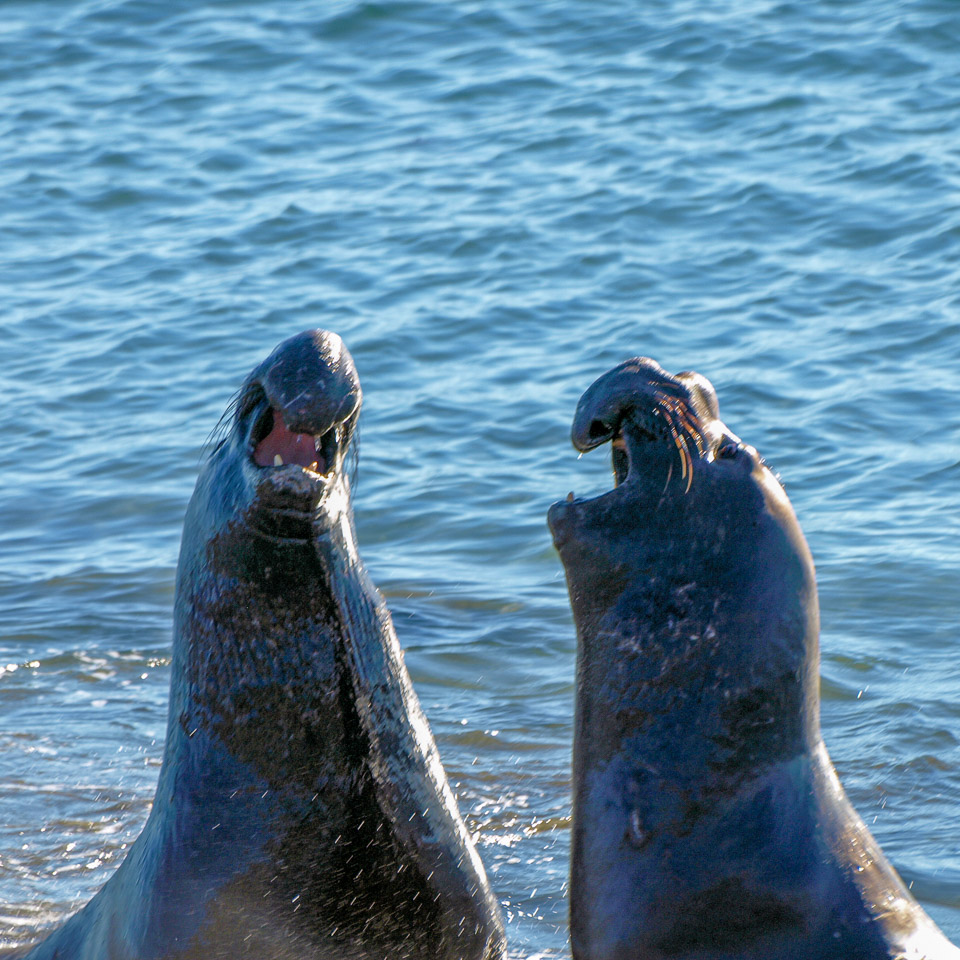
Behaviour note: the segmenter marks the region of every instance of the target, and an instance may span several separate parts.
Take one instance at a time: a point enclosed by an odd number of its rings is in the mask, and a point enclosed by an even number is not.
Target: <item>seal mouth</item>
[[[707,425],[713,414],[705,391],[713,388],[699,375],[687,373],[672,376],[648,358],[636,358],[621,365],[599,379],[588,389],[579,402],[571,432],[572,444],[581,454],[609,442],[611,446],[611,462],[615,489],[625,485],[637,485],[661,476],[666,487],[677,473],[687,493],[693,484],[695,461],[712,459],[713,447]]]
[[[252,428],[249,445],[251,459],[260,468],[278,468],[290,465],[297,465],[307,472],[320,476],[328,476],[334,472],[337,453],[342,446],[344,438],[342,424],[336,424],[320,435],[290,430],[284,422],[282,412],[274,407],[266,406]]]
[[[231,427],[229,446],[238,455],[242,485],[246,492],[249,524],[275,539],[310,540],[323,527],[349,507],[349,476],[344,467],[350,449],[356,457],[355,438],[363,396],[354,363],[338,335],[320,329],[304,331],[281,344],[249,374],[229,409]],[[226,434],[218,446],[228,445]]]
[[[613,488],[593,497],[575,497],[573,493],[550,507],[547,519],[557,548],[561,551],[573,541],[582,547],[596,540],[596,529],[623,530],[628,510],[631,525],[669,505],[678,509],[688,494],[696,496],[715,459],[727,457],[725,440],[733,439],[720,421],[715,391],[707,379],[693,372],[669,373],[649,357],[634,357],[618,365],[593,382],[579,400],[571,429],[572,446],[581,454],[610,443]]]
[[[655,391],[654,405],[644,411],[632,410],[632,427],[627,438],[622,424],[611,439],[611,460],[615,488],[631,480],[631,467],[634,462],[639,463],[643,455],[641,451],[651,445],[664,445],[669,452],[671,444],[679,457],[680,479],[686,483],[685,492],[689,491],[693,481],[694,459],[701,459],[707,456],[703,439],[703,425],[698,415],[683,398],[671,397],[661,391]],[[668,465],[668,473],[672,473],[673,463]]]
[[[253,384],[246,405],[250,425],[246,443],[248,462],[253,466],[256,491],[253,514],[258,518],[253,524],[262,535],[278,541],[308,541],[313,538],[322,507],[336,486],[340,467],[351,438],[352,419],[343,420],[323,418],[312,423],[289,425],[282,410],[267,394],[259,384]],[[316,433],[311,430],[315,423],[320,428]]]

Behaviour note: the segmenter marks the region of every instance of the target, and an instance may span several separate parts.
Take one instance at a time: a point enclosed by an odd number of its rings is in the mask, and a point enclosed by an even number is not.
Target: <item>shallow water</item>
[[[781,473],[818,563],[822,622],[824,736],[852,800],[914,892],[951,938],[960,941],[960,552],[960,150],[960,10],[952,2],[655,2],[616,0],[288,3],[284,2],[6,2],[0,32],[0,270],[3,274],[0,563],[0,942],[20,942],[85,902],[114,870],[148,814],[165,728],[172,590],[182,518],[205,440],[242,376],[282,338],[311,325],[340,331],[355,356],[366,393],[356,510],[362,553],[391,608],[415,684],[509,923],[512,956],[565,956],[574,639],[562,572],[544,524],[547,506],[570,491],[599,492],[611,483],[604,453],[577,460],[567,436],[577,396],[604,369],[637,352],[712,378],[729,426],[760,449]]]

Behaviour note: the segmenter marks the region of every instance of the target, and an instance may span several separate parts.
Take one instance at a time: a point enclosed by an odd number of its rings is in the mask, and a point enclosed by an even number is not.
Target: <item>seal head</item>
[[[169,718],[164,757],[153,807],[143,832],[115,874],[89,904],[29,954],[33,960],[114,960],[248,958],[263,960],[495,959],[505,955],[502,921],[479,858],[463,823],[422,711],[411,687],[388,611],[356,552],[347,465],[363,395],[353,361],[337,334],[313,329],[284,342],[246,378],[208,455],[187,511],[177,577]]]
[[[786,494],[759,454],[723,425],[713,385],[697,373],[670,374],[649,358],[632,358],[600,377],[579,400],[572,430],[573,445],[582,452],[611,442],[615,488],[594,499],[569,499],[551,506],[548,521],[565,570],[578,638],[571,884],[571,941],[576,960],[624,960],[638,958],[806,958],[960,957],[913,900],[841,790],[820,736],[818,682],[818,605],[813,561]]]

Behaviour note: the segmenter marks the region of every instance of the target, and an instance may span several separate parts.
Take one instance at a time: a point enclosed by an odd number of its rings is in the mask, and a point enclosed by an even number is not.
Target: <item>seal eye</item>
[[[717,458],[731,459],[737,455],[740,449],[740,445],[732,441],[726,441],[719,447],[716,454]]]

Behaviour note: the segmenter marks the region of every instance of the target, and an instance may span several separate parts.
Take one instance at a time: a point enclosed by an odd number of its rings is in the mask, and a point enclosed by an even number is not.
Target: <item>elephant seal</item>
[[[285,341],[247,377],[201,470],[186,516],[177,576],[169,721],[156,798],[144,830],[119,868],[89,904],[28,954],[31,960],[470,960],[494,960],[506,954],[499,910],[446,778],[435,744],[409,680],[389,613],[357,554],[346,459],[361,407],[361,388],[352,359],[337,334],[314,329]]]
[[[669,374],[651,359],[634,357],[608,372],[590,386],[578,404],[572,429],[573,444],[581,453],[611,441],[615,487],[600,497],[555,503],[547,518],[565,570],[578,637],[570,894],[572,951],[575,960],[874,960],[878,958],[960,958],[954,947],[913,899],[850,804],[838,780],[819,733],[818,602],[812,558],[784,490],[758,454],[721,423],[715,391],[698,373]]]

